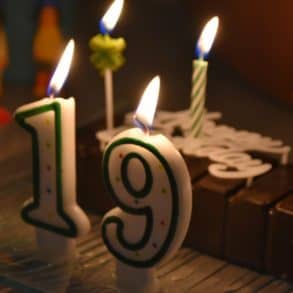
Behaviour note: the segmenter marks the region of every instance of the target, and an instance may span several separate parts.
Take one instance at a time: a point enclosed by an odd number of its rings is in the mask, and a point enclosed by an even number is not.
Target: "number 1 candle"
[[[15,116],[16,121],[26,130],[32,135],[33,161],[33,198],[26,203],[22,211],[22,216],[25,222],[36,227],[36,235],[41,255],[48,261],[53,262],[61,262],[69,259],[74,256],[75,250],[75,238],[88,232],[90,227],[89,220],[85,214],[76,203],[75,135],[75,102],[74,98],[65,99],[61,98],[54,98],[54,95],[59,92],[68,73],[74,48],[74,42],[70,41],[63,54],[49,85],[49,93],[50,97],[22,106],[17,109]]]
[[[162,135],[151,135],[150,130],[157,102],[160,82],[158,76],[151,81],[144,94],[135,114],[134,121],[139,128],[129,129],[117,135],[109,144],[105,151],[103,161],[103,169],[106,184],[118,206],[105,215],[102,225],[102,235],[105,243],[109,250],[118,260],[116,269],[118,286],[122,292],[155,292],[158,286],[155,275],[155,267],[164,260],[171,258],[180,247],[186,234],[191,216],[192,202],[191,184],[189,174],[183,158],[168,139]]]
[[[194,60],[193,63],[192,87],[191,96],[190,114],[191,116],[191,135],[194,137],[198,137],[201,133],[202,126],[204,117],[206,93],[207,73],[208,62],[204,60],[205,56],[207,55],[210,50],[217,32],[219,21],[219,17],[213,17],[206,25],[203,30],[198,41],[196,48],[197,54],[199,58]]]

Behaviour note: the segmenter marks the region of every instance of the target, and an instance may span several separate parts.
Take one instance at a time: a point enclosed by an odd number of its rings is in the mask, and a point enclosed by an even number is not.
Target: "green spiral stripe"
[[[178,221],[179,209],[179,197],[177,184],[171,168],[167,161],[159,151],[152,145],[137,139],[126,137],[114,141],[106,150],[104,154],[103,160],[104,180],[115,202],[124,212],[135,215],[144,215],[146,218],[146,226],[142,239],[136,243],[128,243],[123,236],[124,224],[121,218],[114,216],[110,216],[103,221],[102,228],[102,236],[106,246],[112,254],[122,262],[132,266],[144,268],[151,267],[160,262],[167,252],[174,238]],[[124,248],[131,251],[135,251],[144,248],[149,243],[153,230],[154,223],[152,210],[151,207],[137,208],[133,208],[126,205],[119,199],[119,194],[116,194],[110,180],[109,160],[113,150],[119,146],[130,144],[142,147],[152,153],[161,163],[167,175],[171,189],[172,204],[171,221],[166,238],[158,251],[148,260],[135,260],[127,257],[116,251],[112,245],[110,240],[107,235],[107,226],[113,223],[117,225],[117,239]],[[140,197],[148,195],[142,193],[142,190],[149,193],[151,191],[152,181],[149,176],[150,166],[146,167],[144,157],[141,161],[146,171],[146,182],[139,195]],[[143,157],[137,153],[131,153],[124,158],[129,161],[132,158]],[[135,197],[137,197],[137,191],[131,194]],[[129,183],[125,183],[129,180],[123,180],[124,185]],[[128,190],[129,186],[124,187]],[[128,163],[122,163],[122,165]]]
[[[21,214],[24,221],[32,225],[61,235],[67,237],[77,237],[77,228],[75,223],[65,211],[63,204],[62,179],[61,175],[62,169],[61,163],[62,157],[61,151],[62,147],[61,118],[61,106],[57,101],[52,103],[22,112],[16,113],[15,118],[16,121],[19,125],[30,133],[32,138],[33,166],[33,201],[29,203],[22,209]],[[57,213],[68,226],[68,228],[64,228],[52,225],[52,224],[34,218],[29,215],[34,210],[38,209],[40,205],[40,165],[38,135],[37,131],[31,125],[27,124],[25,120],[30,117],[41,114],[49,111],[55,111],[55,137],[56,145],[55,143],[56,163],[56,189],[57,205],[56,209]]]

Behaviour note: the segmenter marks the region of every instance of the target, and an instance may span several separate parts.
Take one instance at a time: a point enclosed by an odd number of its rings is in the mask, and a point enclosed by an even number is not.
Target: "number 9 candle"
[[[189,174],[183,158],[168,139],[161,134],[153,135],[150,132],[158,98],[160,80],[158,76],[151,81],[145,91],[134,117],[134,122],[138,127],[127,130],[119,134],[110,142],[105,151],[103,159],[103,169],[106,185],[118,206],[106,214],[102,223],[102,235],[105,243],[110,252],[118,259],[116,269],[118,286],[122,292],[155,292],[158,288],[158,283],[155,274],[155,266],[172,257],[180,247],[185,237],[191,217],[192,201],[191,183]]]
[[[88,218],[76,203],[75,131],[75,102],[74,98],[65,99],[61,98],[53,98],[59,92],[68,73],[74,49],[74,42],[71,40],[68,44],[53,75],[48,88],[50,98],[44,98],[38,101],[22,106],[16,110],[15,117],[16,121],[27,131],[31,134],[32,138],[33,160],[33,198],[25,203],[22,213],[22,217],[24,221],[36,227],[36,236],[41,256],[47,261],[54,263],[62,262],[71,259],[75,253],[75,245],[76,237],[86,234],[89,230],[90,226]]]
[[[198,41],[196,48],[196,55],[200,58],[193,60],[193,70],[192,81],[191,100],[190,110],[191,120],[191,134],[194,138],[200,136],[202,128],[204,117],[206,93],[207,75],[208,62],[204,60],[204,59],[209,52],[211,48],[218,29],[219,19],[218,17],[213,17],[206,25],[203,30]]]

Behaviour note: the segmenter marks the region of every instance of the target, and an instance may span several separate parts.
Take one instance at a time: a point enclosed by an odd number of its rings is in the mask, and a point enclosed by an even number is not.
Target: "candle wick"
[[[199,60],[202,61],[204,60],[204,54],[201,52],[199,56]]]
[[[50,87],[49,85],[47,92],[48,95],[50,99],[53,99],[57,93],[57,92],[54,87]]]
[[[141,121],[138,119],[137,115],[134,115],[133,120],[134,124],[143,131],[144,131],[145,134],[148,135],[150,134],[150,128]]]

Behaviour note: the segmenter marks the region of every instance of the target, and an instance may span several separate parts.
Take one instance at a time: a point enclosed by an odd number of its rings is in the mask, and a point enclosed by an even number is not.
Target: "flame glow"
[[[142,127],[147,130],[151,128],[156,110],[159,95],[160,87],[160,76],[155,76],[148,85],[144,92],[142,96],[134,117],[134,121],[138,124],[138,126]]]
[[[106,30],[107,31],[109,32],[112,31],[117,23],[121,13],[124,4],[124,0],[115,0],[111,5],[101,20],[101,22]]]
[[[53,75],[49,83],[48,90],[49,97],[58,93],[61,89],[66,79],[69,72],[70,67],[74,51],[74,49],[75,45],[73,40],[71,39],[68,43],[61,57]]]
[[[211,19],[208,22],[205,26],[201,33],[200,37],[197,44],[197,48],[199,55],[200,58],[202,58],[207,54],[208,54],[211,48],[213,43],[218,29],[219,23],[219,17],[216,16]]]

